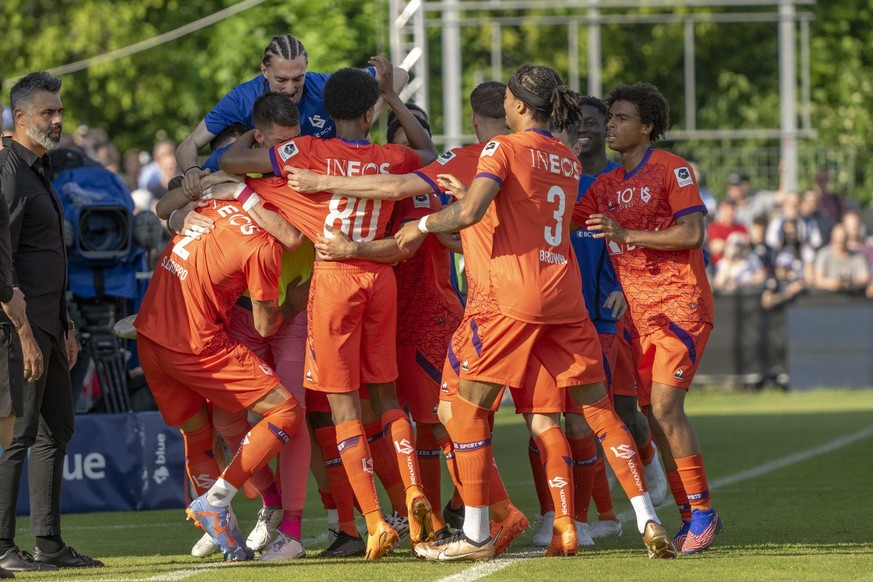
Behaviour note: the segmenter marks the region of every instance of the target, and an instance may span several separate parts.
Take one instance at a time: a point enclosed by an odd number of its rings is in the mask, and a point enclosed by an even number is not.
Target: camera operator
[[[10,98],[14,121],[12,138],[3,138],[3,149],[0,153],[0,183],[10,216],[10,235],[14,274],[27,301],[26,314],[44,363],[44,373],[38,375],[35,362],[23,371],[28,380],[14,424],[12,440],[0,459],[0,567],[13,571],[44,571],[67,567],[102,567],[102,562],[80,554],[63,542],[60,529],[61,510],[60,505],[64,458],[74,423],[70,369],[77,359],[78,348],[66,307],[67,267],[63,228],[63,210],[52,184],[47,152],[59,146],[63,123],[63,107],[59,93],[62,81],[44,72],[36,72],[21,78],[12,88]],[[30,452],[29,479],[31,530],[36,538],[34,556],[22,551],[14,544],[16,504],[21,475],[28,448]],[[0,322],[10,322],[9,318],[0,315]],[[2,390],[10,390],[5,379]]]

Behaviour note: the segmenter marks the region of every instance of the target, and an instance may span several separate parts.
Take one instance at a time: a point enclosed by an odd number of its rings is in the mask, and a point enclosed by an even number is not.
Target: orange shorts
[[[605,378],[604,384],[608,395],[612,402],[611,380],[611,371],[615,369],[616,363],[616,354],[618,342],[615,334],[598,333],[598,338],[602,356]],[[574,401],[568,390],[565,396],[565,400],[563,412],[566,414],[583,414],[582,407]]]
[[[179,426],[209,401],[228,412],[235,413],[251,406],[279,384],[279,379],[271,368],[243,345],[227,339],[223,346],[208,354],[182,353],[170,350],[140,334],[137,343],[139,358],[149,386],[166,424],[175,427]]]
[[[448,355],[448,363],[461,379],[510,386],[517,409],[521,412],[562,412],[564,405],[564,389],[570,386],[590,384],[603,381],[604,377],[600,347],[594,327],[589,319],[566,324],[537,324],[524,322],[506,317],[498,313],[467,315],[453,336]],[[541,369],[554,380],[541,389],[537,381]]]
[[[687,390],[690,386],[699,364],[712,329],[712,324],[703,322],[689,322],[684,324],[684,328],[674,324],[644,336],[634,338],[634,356],[639,374],[638,378],[643,388],[637,392],[640,406],[651,405],[651,389],[653,381]]]
[[[441,382],[441,373],[440,368],[429,361],[415,346],[397,345],[397,361],[399,374],[396,385],[398,398],[401,406],[406,406],[414,420],[419,423],[430,424],[438,423],[437,412],[437,407],[439,400],[439,389]]]
[[[304,369],[304,386],[309,389],[329,393],[343,393],[358,390],[363,384],[392,382],[397,378],[397,362],[395,345],[397,308],[396,280],[391,265],[372,263],[316,262],[311,284],[308,311],[308,335]]]
[[[632,335],[631,331],[623,326],[619,325],[616,337],[617,348],[616,363],[613,369],[611,392],[613,396],[637,397],[636,369],[633,361]]]

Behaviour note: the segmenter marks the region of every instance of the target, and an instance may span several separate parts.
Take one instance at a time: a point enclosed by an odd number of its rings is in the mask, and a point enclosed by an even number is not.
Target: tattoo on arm
[[[427,221],[427,229],[431,232],[451,232],[459,230],[469,225],[462,223],[461,216],[461,204],[456,202],[431,215]]]

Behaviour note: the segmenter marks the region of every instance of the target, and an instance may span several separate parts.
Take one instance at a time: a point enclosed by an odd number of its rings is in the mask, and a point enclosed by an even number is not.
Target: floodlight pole
[[[461,92],[463,81],[461,61],[461,50],[459,8],[458,0],[446,0],[446,6],[442,14],[443,29],[442,36],[443,78],[443,108],[445,143],[445,148],[449,149],[463,145],[462,122],[463,99]]]
[[[780,177],[780,183],[789,192],[797,192],[798,159],[797,146],[796,81],[796,63],[795,53],[796,47],[795,0],[780,0],[778,12],[779,16],[779,72],[781,125],[780,130],[782,173]]]

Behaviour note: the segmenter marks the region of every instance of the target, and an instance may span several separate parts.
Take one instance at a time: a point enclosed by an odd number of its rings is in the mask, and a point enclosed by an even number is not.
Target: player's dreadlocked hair
[[[606,106],[611,107],[616,101],[627,101],[636,105],[643,124],[652,124],[653,128],[650,134],[650,141],[653,143],[662,138],[670,126],[670,114],[669,105],[657,87],[649,83],[638,82],[631,85],[620,85],[615,87],[606,98]]]
[[[566,87],[557,71],[545,66],[522,65],[513,75],[508,82],[508,87],[514,96],[526,104],[533,111],[533,120],[542,122],[551,120],[557,130],[562,130],[572,124],[577,123],[580,117],[580,104],[581,96]]]
[[[504,104],[506,85],[496,81],[487,81],[476,86],[470,95],[470,102],[472,109],[477,115],[481,115],[489,118],[498,119],[505,117]]]
[[[305,62],[308,64],[308,55],[302,43],[296,38],[289,34],[273,36],[269,45],[265,48],[262,60],[263,66],[268,66],[273,56],[288,60],[292,60],[303,54]]]
[[[375,78],[365,70],[354,68],[343,68],[332,74],[326,83],[323,92],[324,103],[328,113],[334,120],[351,120],[358,119],[377,103],[380,93],[380,88]]]

